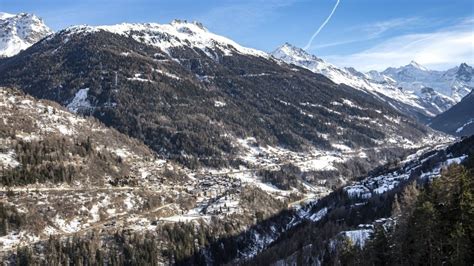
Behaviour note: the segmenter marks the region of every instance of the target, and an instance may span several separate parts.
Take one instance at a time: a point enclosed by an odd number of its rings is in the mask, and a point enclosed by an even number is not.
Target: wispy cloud
[[[432,25],[432,22],[418,17],[410,17],[406,18],[398,18],[367,24],[351,27],[346,30],[352,33],[357,33],[357,38],[346,39],[322,44],[314,45],[309,49],[317,49],[345,45],[360,42],[368,41],[382,37],[393,31],[402,29],[405,30],[415,29],[424,26],[428,24]]]
[[[378,37],[387,32],[391,30],[394,30],[402,28],[405,29],[412,28],[416,26],[420,26],[425,21],[420,18],[416,17],[410,17],[408,18],[398,18],[382,21],[361,26],[359,30],[367,34],[366,36],[370,38],[374,38]]]
[[[433,68],[443,68],[464,62],[473,63],[474,59],[474,34],[473,30],[474,24],[474,18],[467,18],[456,25],[433,32],[411,34],[407,34],[387,39],[381,43],[363,51],[348,55],[334,55],[324,57],[329,61],[341,66],[352,66],[362,70],[367,70],[374,69],[381,70],[389,66],[403,65],[412,60]]]

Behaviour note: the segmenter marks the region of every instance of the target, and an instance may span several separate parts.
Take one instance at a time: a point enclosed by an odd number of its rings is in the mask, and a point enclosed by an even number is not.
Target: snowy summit
[[[267,58],[269,57],[267,53],[255,49],[244,47],[233,41],[225,37],[212,33],[199,22],[189,22],[185,20],[174,20],[168,24],[146,23],[124,23],[115,25],[95,26],[75,26],[66,29],[59,33],[85,33],[96,32],[102,30],[132,38],[139,42],[157,47],[166,52],[173,48],[186,46],[192,48],[198,48],[211,57],[215,57],[212,51],[219,49],[223,54],[228,56],[237,53]]]
[[[26,13],[12,14],[4,13],[0,12],[0,57],[10,57],[29,47],[43,38],[52,33],[51,29],[47,27],[41,19],[35,15]]]

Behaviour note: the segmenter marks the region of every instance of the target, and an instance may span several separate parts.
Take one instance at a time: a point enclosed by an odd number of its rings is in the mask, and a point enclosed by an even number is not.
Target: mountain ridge
[[[301,66],[317,73],[323,74],[332,80],[337,83],[343,83],[363,90],[388,100],[397,107],[399,111],[417,118],[424,122],[428,122],[435,115],[445,111],[452,106],[464,96],[465,91],[472,89],[472,85],[469,78],[474,75],[469,66],[465,63],[444,72],[431,71],[414,61],[407,65],[397,68],[391,67],[382,72],[372,71],[365,73],[360,72],[351,67],[343,68],[339,68],[303,50],[288,43],[286,43],[281,46],[271,53],[274,57],[289,63]],[[445,81],[436,83],[433,85],[425,82],[420,84],[415,82],[415,72],[425,73],[425,76],[431,74]],[[452,93],[447,96],[445,83],[449,81],[452,86]],[[458,69],[464,72],[466,77],[459,79],[457,73]],[[440,89],[436,88],[443,85]]]
[[[458,103],[445,112],[435,117],[431,122],[430,126],[433,128],[449,134],[463,137],[468,136],[474,135],[474,112],[473,108],[474,104],[474,92],[472,92],[466,96]]]
[[[424,88],[429,87],[434,89],[446,96],[450,97],[456,102],[458,102],[474,88],[474,83],[471,81],[474,74],[472,67],[464,63],[449,69],[445,71],[431,70],[413,61],[411,63],[405,66],[397,67],[390,67],[380,73],[386,75],[397,81],[397,85],[414,91],[417,93]]]
[[[167,54],[169,49],[185,46],[200,49],[210,57],[215,59],[215,55],[211,53],[214,50],[218,49],[226,55],[230,55],[234,52],[250,55],[259,56],[268,58],[270,56],[262,51],[251,48],[243,47],[232,40],[222,36],[212,33],[201,23],[196,21],[190,22],[183,20],[176,19],[167,24],[149,23],[124,23],[111,25],[95,26],[82,25],[69,27],[61,31],[63,33],[77,34],[84,33],[91,33],[103,30],[113,33],[132,38],[139,42],[159,48]]]

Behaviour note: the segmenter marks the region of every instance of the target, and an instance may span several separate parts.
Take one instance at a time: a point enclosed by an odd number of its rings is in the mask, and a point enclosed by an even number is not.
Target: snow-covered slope
[[[329,63],[328,63],[317,57],[308,53],[302,49],[294,46],[288,43],[286,43],[271,53],[274,57],[282,60],[288,63],[294,64],[308,69],[313,72],[322,74],[328,77],[334,82],[339,84],[342,83],[352,86],[356,88],[363,88],[369,85],[366,81],[361,78],[354,75],[345,69],[341,69]]]
[[[288,63],[306,68],[313,72],[324,75],[329,78],[334,82],[340,84],[342,83],[353,87],[376,95],[383,98],[402,112],[417,116],[421,113],[425,117],[429,118],[445,111],[457,102],[460,98],[453,94],[447,94],[445,89],[438,90],[438,86],[423,86],[416,82],[418,74],[427,75],[432,75],[433,71],[430,71],[414,62],[407,66],[407,70],[402,72],[405,74],[395,75],[399,69],[393,69],[382,72],[372,71],[365,73],[360,72],[353,68],[339,68],[299,48],[287,43],[286,43],[271,53],[274,57],[282,60]],[[463,79],[454,79],[453,77],[457,76],[458,68],[447,71],[443,79],[446,84],[448,80],[456,80],[459,85],[456,87],[459,95],[464,96],[467,90],[465,84],[471,82],[471,78],[472,68],[464,64],[461,71]]]
[[[10,57],[29,47],[46,36],[52,33],[51,29],[48,28],[40,18],[32,14],[23,13],[15,14],[17,15],[0,12],[0,57]]]
[[[269,58],[270,56],[264,52],[249,48],[244,47],[225,37],[213,33],[209,31],[199,22],[189,22],[181,20],[174,20],[168,24],[147,23],[137,24],[126,23],[114,25],[100,26],[93,27],[91,26],[75,26],[65,29],[64,32],[81,33],[96,32],[102,30],[111,32],[132,38],[139,42],[157,47],[166,52],[173,48],[187,46],[185,47],[197,48],[201,50],[211,58],[216,58],[217,56],[214,51],[218,49],[225,55],[230,55],[237,53],[262,57]]]

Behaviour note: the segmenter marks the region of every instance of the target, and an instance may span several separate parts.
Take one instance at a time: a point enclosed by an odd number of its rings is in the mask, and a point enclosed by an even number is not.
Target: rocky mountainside
[[[32,14],[23,13],[13,14],[4,13],[0,12],[0,57],[10,57],[29,47],[43,38],[51,34],[53,32],[44,23],[40,18]]]
[[[286,43],[272,52],[273,56],[286,62],[306,68],[316,73],[322,74],[326,76],[336,83],[341,84],[345,84],[369,92],[386,101],[399,110],[404,113],[417,118],[425,123],[431,118],[447,110],[473,89],[473,84],[471,80],[473,75],[472,68],[464,63],[459,66],[444,72],[440,71],[431,71],[418,64],[413,62],[406,66],[398,68],[390,68],[382,72],[372,71],[365,73],[360,72],[352,68],[339,68],[305,51],[290,44]]]
[[[474,95],[472,91],[469,95],[465,96],[462,100],[447,111],[435,117],[432,121],[430,125],[433,128],[445,132],[449,134],[460,136],[469,136],[474,134]]]
[[[384,153],[388,150],[411,148],[431,140],[434,133],[394,109],[379,98],[348,86],[335,84],[325,77],[297,67],[287,65],[262,52],[243,47],[228,39],[211,33],[200,24],[174,20],[171,24],[126,24],[96,27],[81,26],[68,28],[43,40],[17,56],[3,60],[0,64],[0,84],[19,88],[35,96],[56,101],[75,112],[90,115],[128,135],[140,139],[162,156],[175,160],[193,168],[203,165],[218,167],[244,165],[254,163],[239,153],[250,145],[262,151],[283,149],[289,151],[316,154],[332,151],[351,151],[363,149]]]

